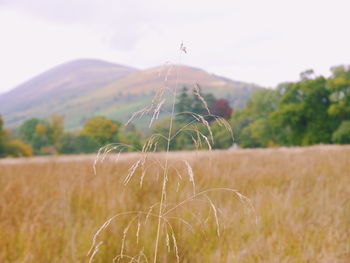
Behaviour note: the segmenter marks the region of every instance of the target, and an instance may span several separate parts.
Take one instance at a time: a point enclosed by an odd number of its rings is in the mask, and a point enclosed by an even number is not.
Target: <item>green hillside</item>
[[[234,81],[211,74],[196,68],[185,66],[164,66],[140,71],[133,68],[102,61],[85,59],[66,63],[48,71],[30,80],[7,93],[0,95],[0,112],[3,116],[7,126],[16,126],[26,119],[33,117],[45,118],[54,113],[64,115],[66,128],[79,128],[90,116],[103,115],[121,121],[126,121],[134,111],[147,105],[151,100],[157,89],[164,87],[172,88],[176,85],[191,88],[197,83],[202,87],[203,92],[209,92],[218,97],[226,97],[234,108],[241,108],[252,92],[257,89],[255,85]]]

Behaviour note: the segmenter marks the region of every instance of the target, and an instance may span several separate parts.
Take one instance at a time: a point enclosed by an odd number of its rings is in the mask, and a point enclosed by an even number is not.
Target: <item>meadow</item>
[[[178,176],[186,172],[186,167],[181,160],[187,160],[192,168],[198,192],[211,188],[232,188],[249,198],[249,203],[228,191],[216,191],[208,194],[217,209],[208,208],[202,200],[174,209],[170,218],[176,235],[176,248],[164,229],[160,237],[159,262],[177,262],[176,253],[178,249],[179,262],[219,262],[240,262],[244,263],[259,262],[279,263],[320,262],[350,262],[350,146],[321,146],[312,147],[264,149],[186,152],[173,152],[169,153],[169,177],[167,201],[169,205],[185,200],[192,194],[192,182]],[[136,170],[135,175],[127,186],[122,185],[129,168],[140,156],[136,153],[121,154],[117,163],[111,158],[97,164],[96,176],[93,171],[94,155],[35,157],[24,159],[0,159],[0,263],[35,263],[59,263],[89,262],[88,252],[94,235],[101,225],[116,214],[128,211],[148,211],[149,206],[158,202],[161,191],[160,166],[164,159],[164,153],[154,153],[150,155],[159,161],[159,165],[151,165],[140,188],[140,171]],[[116,255],[122,250],[131,255],[141,251],[147,255],[152,255],[156,229],[154,219],[139,222],[137,217],[121,216],[110,222],[97,238],[103,241],[92,262],[112,262]],[[125,257],[118,262],[137,262]],[[182,224],[186,220],[190,225]],[[130,223],[130,229],[124,231]]]

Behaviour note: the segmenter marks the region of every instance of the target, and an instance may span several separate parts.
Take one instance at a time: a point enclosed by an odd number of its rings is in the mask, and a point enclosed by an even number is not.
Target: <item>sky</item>
[[[168,62],[179,63],[201,68],[209,72],[236,80],[254,83],[267,87],[275,87],[281,82],[298,80],[300,72],[310,68],[315,70],[316,74],[328,76],[332,66],[350,63],[349,0],[218,0],[214,1],[178,0],[174,1],[158,0],[30,0],[0,0],[0,93],[6,92],[27,80],[57,65],[71,60],[83,58],[95,58],[143,69],[158,66]],[[179,47],[182,41],[187,48],[189,54],[179,57]]]

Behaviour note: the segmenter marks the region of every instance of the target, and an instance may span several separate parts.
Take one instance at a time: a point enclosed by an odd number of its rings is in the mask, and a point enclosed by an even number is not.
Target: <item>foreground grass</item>
[[[227,187],[237,189],[252,200],[259,220],[256,226],[253,213],[233,195],[226,193],[217,193],[210,196],[217,206],[220,222],[221,237],[217,238],[215,221],[207,207],[199,202],[174,211],[174,217],[180,217],[193,222],[194,234],[179,223],[174,222],[181,262],[350,262],[350,147],[330,146],[319,146],[308,148],[226,151],[190,153],[170,153],[171,164],[182,173],[187,169],[177,160],[186,159],[192,165],[197,183],[197,191],[215,187]],[[121,157],[119,162],[106,161],[98,167],[98,176],[93,175],[92,168],[93,156],[35,158],[24,160],[0,160],[0,262],[89,262],[86,254],[90,247],[92,236],[105,221],[115,214],[129,210],[146,209],[159,199],[161,181],[157,182],[158,167],[152,167],[141,190],[136,176],[126,188],[122,183],[128,169],[138,155],[128,154]],[[121,249],[123,230],[130,221],[130,217],[121,217],[102,233],[100,240],[105,241],[93,262],[110,262]],[[142,225],[139,244],[136,241],[135,229],[131,229],[125,245],[126,252],[132,253],[141,249],[147,254],[153,251],[156,221]],[[169,184],[168,203],[181,201],[191,195],[191,184],[183,182],[178,192],[171,190],[177,188],[175,180]],[[176,262],[173,249],[168,254],[163,234],[159,262]],[[156,154],[157,158],[162,158],[162,154]]]

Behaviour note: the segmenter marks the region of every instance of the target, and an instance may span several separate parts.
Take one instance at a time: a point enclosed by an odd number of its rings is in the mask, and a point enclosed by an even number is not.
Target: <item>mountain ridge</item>
[[[245,100],[251,92],[258,88],[256,85],[232,80],[209,73],[201,69],[184,65],[167,65],[141,70],[132,67],[94,59],[79,59],[61,64],[40,74],[9,91],[0,95],[0,112],[3,116],[6,126],[16,126],[26,119],[33,117],[45,118],[54,113],[64,115],[67,128],[76,128],[81,126],[87,118],[98,115],[105,115],[123,122],[136,110],[150,102],[156,89],[163,87],[185,86],[190,87],[197,83],[201,86],[204,92],[210,92],[217,96],[228,98],[235,107],[243,101],[235,105],[235,94]]]

